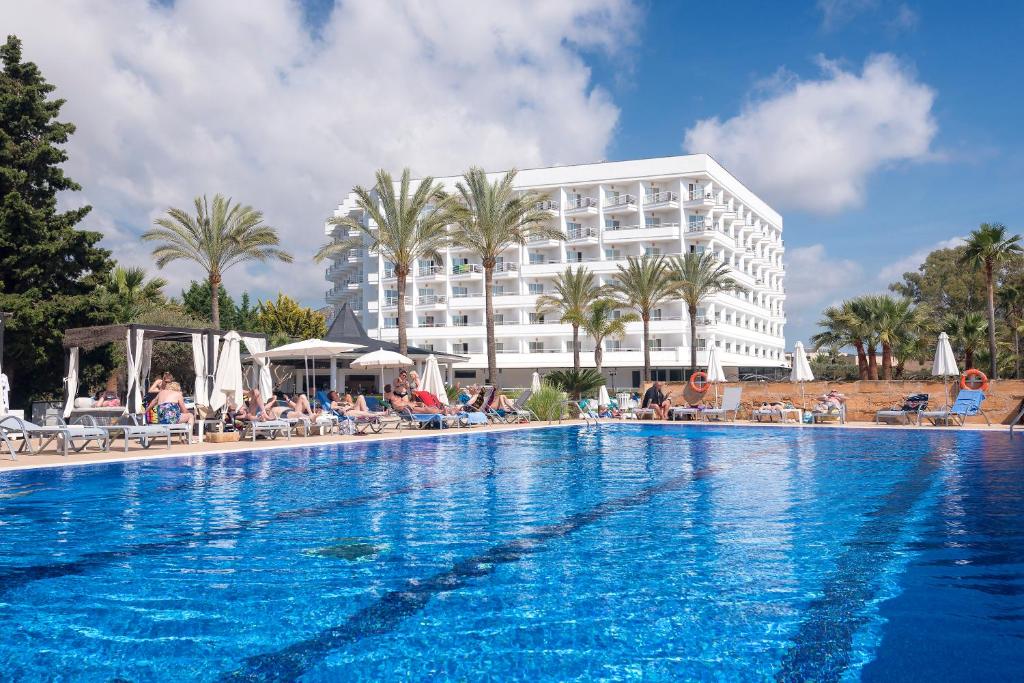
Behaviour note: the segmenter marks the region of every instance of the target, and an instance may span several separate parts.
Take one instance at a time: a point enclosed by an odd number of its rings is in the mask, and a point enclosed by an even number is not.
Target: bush
[[[561,419],[565,407],[566,397],[565,393],[558,388],[546,383],[541,386],[540,390],[534,393],[526,402],[526,407],[535,413],[539,419],[550,422]]]
[[[573,396],[577,400],[581,398],[582,394],[593,392],[605,383],[603,376],[594,369],[584,368],[579,370],[561,370],[548,373],[545,378],[548,382]]]

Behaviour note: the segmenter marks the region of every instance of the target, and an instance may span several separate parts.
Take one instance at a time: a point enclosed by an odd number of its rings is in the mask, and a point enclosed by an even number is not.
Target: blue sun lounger
[[[933,411],[924,411],[920,413],[921,420],[927,419],[931,421],[932,425],[937,425],[941,422],[948,424],[952,421],[962,427],[968,417],[982,415],[989,426],[991,421],[982,408],[982,403],[985,397],[983,391],[979,390],[962,389],[952,405],[946,409]]]

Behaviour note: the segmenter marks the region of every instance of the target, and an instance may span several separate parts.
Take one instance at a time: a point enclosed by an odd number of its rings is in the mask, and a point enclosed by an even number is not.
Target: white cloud
[[[806,342],[823,308],[839,302],[851,293],[864,286],[864,271],[860,264],[852,260],[830,257],[822,243],[804,247],[797,247],[787,251],[786,265],[787,269],[786,288],[787,343],[791,345],[799,338]]]
[[[875,171],[894,162],[927,160],[937,127],[932,115],[935,91],[918,81],[891,54],[870,56],[860,74],[844,70],[834,62],[821,59],[823,75],[818,81],[776,76],[780,88],[751,100],[738,115],[725,121],[715,118],[702,120],[686,131],[684,146],[690,152],[709,152],[742,178],[761,195],[783,208],[800,209],[830,214],[862,203],[868,177]]]
[[[822,15],[822,28],[827,31],[834,29],[838,26],[845,23],[862,12],[873,9],[877,6],[877,0],[818,0],[817,6]]]
[[[879,281],[887,285],[890,283],[902,280],[902,275],[907,272],[916,271],[924,262],[927,257],[932,251],[956,247],[964,244],[964,238],[959,236],[943,240],[921,249],[903,258],[884,266],[880,269],[877,277]]]
[[[919,18],[917,12],[903,2],[894,7],[892,2],[881,3],[877,0],[818,0],[817,6],[822,18],[821,28],[827,32],[835,30],[863,15],[867,15],[869,19],[882,22],[893,33],[907,32],[916,28]]]
[[[260,2],[180,0],[169,6],[150,2],[98,2],[71,0],[59,3],[0,3],[0,25],[23,38],[25,58],[36,62],[67,103],[61,117],[79,126],[69,145],[68,173],[85,187],[71,202],[89,201],[95,208],[85,225],[105,231],[105,243],[122,260],[151,266],[148,247],[136,238],[166,206],[188,206],[196,194],[221,192],[262,209],[296,256],[296,265],[251,266],[230,272],[228,286],[237,293],[243,286],[263,295],[283,290],[318,305],[328,284],[310,256],[323,238],[323,221],[354,184],[372,182],[373,169],[411,166],[417,173],[457,174],[473,163],[497,169],[602,158],[619,115],[607,92],[593,86],[581,49],[615,52],[630,41],[635,9],[627,0],[479,4],[465,0],[413,3],[384,0],[336,5],[315,39],[308,34],[298,3],[282,0]],[[177,286],[197,274],[175,263],[162,273]]]

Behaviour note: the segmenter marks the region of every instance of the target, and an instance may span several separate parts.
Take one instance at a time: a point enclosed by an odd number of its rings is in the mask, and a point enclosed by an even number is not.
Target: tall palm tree
[[[699,307],[708,298],[722,291],[740,291],[745,289],[730,276],[730,268],[716,259],[710,251],[686,253],[683,257],[673,257],[670,262],[673,276],[679,297],[686,304],[690,326],[691,368],[697,369],[697,312]]]
[[[635,313],[629,312],[615,317],[614,312],[618,307],[617,303],[609,299],[600,298],[593,302],[587,310],[582,326],[583,330],[595,340],[594,356],[596,369],[601,374],[603,367],[603,341],[607,338],[618,338],[625,335],[627,323],[635,321],[639,319]]]
[[[580,366],[579,329],[586,322],[588,309],[598,296],[598,287],[594,274],[582,265],[575,270],[570,266],[556,277],[553,294],[539,295],[535,304],[538,315],[557,312],[562,322],[570,324],[572,328],[573,354],[573,366],[576,371]]]
[[[997,378],[997,355],[995,325],[995,269],[1010,257],[1022,252],[1019,235],[1007,236],[1007,229],[1004,225],[984,223],[978,229],[971,232],[966,241],[965,250],[960,263],[968,264],[983,272],[987,288],[988,339],[990,358],[990,378]]]
[[[453,243],[469,250],[479,258],[484,271],[485,321],[489,381],[496,381],[497,373],[492,286],[494,271],[500,257],[510,246],[525,245],[530,236],[561,240],[565,238],[560,230],[547,224],[549,215],[537,207],[544,195],[533,191],[517,193],[513,187],[516,171],[512,170],[491,184],[483,168],[469,168],[456,186],[462,205],[457,214],[451,237]]]
[[[290,254],[279,248],[280,241],[275,229],[263,223],[263,214],[250,206],[232,203],[232,199],[216,194],[211,205],[204,195],[194,199],[195,216],[177,208],[168,208],[165,216],[154,220],[155,227],[142,235],[142,240],[159,243],[152,252],[159,269],[178,259],[194,261],[206,271],[211,290],[211,316],[213,327],[220,328],[219,295],[224,272],[236,264],[251,261],[265,262],[274,259],[289,263],[293,260]]]
[[[604,286],[604,294],[615,301],[619,306],[634,309],[643,323],[643,354],[644,362],[643,377],[646,382],[650,380],[649,326],[653,311],[676,295],[676,288],[670,264],[662,255],[653,257],[628,257],[626,266],[618,265],[614,283]]]
[[[114,313],[115,323],[126,323],[134,321],[141,315],[159,306],[164,300],[163,288],[167,285],[166,280],[156,277],[148,279],[145,269],[138,267],[125,268],[118,265],[108,276],[101,289],[109,301]]]
[[[964,361],[964,369],[972,369],[974,365],[974,356],[977,349],[983,345],[988,329],[988,324],[984,315],[977,312],[969,312],[963,315],[951,313],[947,315],[943,322],[943,327],[956,349],[962,353]]]
[[[407,168],[402,172],[397,191],[391,174],[382,169],[377,171],[373,189],[358,186],[353,189],[357,205],[372,223],[347,216],[330,219],[330,223],[347,231],[359,231],[358,235],[341,239],[335,239],[321,247],[315,256],[317,262],[348,253],[350,249],[361,248],[365,236],[370,250],[376,251],[386,260],[393,264],[396,278],[399,353],[406,354],[408,349],[405,297],[408,276],[419,259],[441,260],[440,252],[448,243],[447,225],[454,220],[455,202],[432,177],[423,178],[410,195],[411,171]]]
[[[1021,327],[1024,322],[1024,283],[1011,283],[1003,286],[999,292],[1000,304],[1006,312],[1006,317],[1011,326],[1012,344],[1014,356],[1014,375],[1016,379],[1021,379],[1021,360],[1020,333]]]

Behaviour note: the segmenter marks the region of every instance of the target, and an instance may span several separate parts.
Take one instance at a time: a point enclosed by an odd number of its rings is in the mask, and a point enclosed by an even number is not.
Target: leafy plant
[[[299,305],[294,299],[279,293],[276,302],[267,301],[259,303],[259,312],[257,316],[257,325],[260,330],[271,335],[279,333],[298,339],[321,338],[327,334],[326,322],[322,314],[309,308]]]
[[[548,373],[545,379],[552,385],[568,393],[578,400],[585,393],[593,392],[605,383],[603,376],[594,369],[586,368],[575,370],[561,370]]]
[[[535,413],[539,419],[549,422],[561,419],[566,404],[566,395],[562,390],[545,382],[538,391],[533,393],[526,403],[526,407]]]

